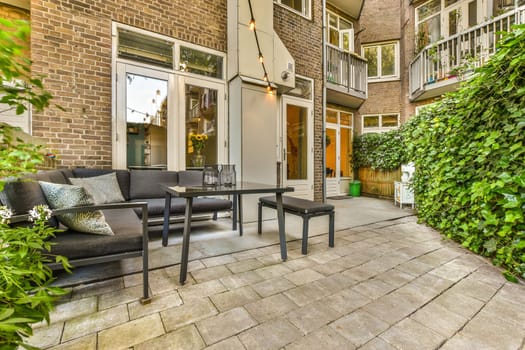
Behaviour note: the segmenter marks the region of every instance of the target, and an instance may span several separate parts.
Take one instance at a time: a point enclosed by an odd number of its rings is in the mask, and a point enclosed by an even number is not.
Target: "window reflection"
[[[307,179],[308,163],[308,153],[307,114],[308,108],[287,104],[287,111],[287,179],[292,180]]]
[[[127,133],[127,164],[128,168],[154,167],[162,168],[166,168],[167,162],[167,95],[168,85],[166,80],[159,79],[128,73],[126,74],[126,111]]]

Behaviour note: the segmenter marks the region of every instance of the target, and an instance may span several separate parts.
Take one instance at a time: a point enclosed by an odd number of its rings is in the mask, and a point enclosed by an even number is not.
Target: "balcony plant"
[[[0,349],[35,349],[26,342],[26,338],[32,335],[32,324],[45,320],[49,322],[49,314],[55,300],[66,292],[50,285],[53,280],[52,271],[44,264],[48,261],[43,252],[50,249],[50,244],[46,239],[55,233],[56,229],[47,226],[48,208],[38,207],[29,213],[33,221],[32,225],[8,225],[12,213],[3,206],[0,210],[0,289]],[[35,111],[40,111],[49,105],[51,94],[43,88],[42,80],[31,76],[30,61],[26,56],[29,37],[29,26],[27,22],[21,21],[11,22],[0,18],[0,103],[7,105],[7,110],[12,109],[18,114],[24,113],[30,103]],[[43,161],[44,155],[40,146],[25,142],[14,134],[19,131],[3,122],[0,126],[0,191],[3,190],[7,177],[18,177],[21,173],[34,172]],[[69,268],[66,259],[57,256],[56,261],[62,263],[65,269]]]

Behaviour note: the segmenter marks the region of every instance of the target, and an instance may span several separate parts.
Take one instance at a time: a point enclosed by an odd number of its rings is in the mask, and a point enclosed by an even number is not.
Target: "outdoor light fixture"
[[[264,74],[263,79],[266,83],[267,81],[267,86],[266,88],[267,92],[271,94],[273,91],[273,89],[269,80],[265,65],[264,64],[264,59],[261,50],[255,25],[255,21],[252,7],[251,0],[248,0],[249,7],[251,19],[248,25],[249,29],[253,31],[254,33],[255,38],[258,51],[258,59],[262,66]]]

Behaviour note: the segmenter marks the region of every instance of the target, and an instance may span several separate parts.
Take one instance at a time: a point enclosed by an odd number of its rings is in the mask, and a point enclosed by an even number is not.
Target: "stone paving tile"
[[[463,278],[472,272],[474,268],[462,266],[456,263],[457,260],[453,260],[430,271],[430,274],[436,275],[441,278],[450,280],[456,282]]]
[[[411,284],[419,285],[425,288],[432,290],[436,296],[440,294],[451,287],[454,283],[452,280],[444,279],[436,275],[430,274],[432,273],[427,273],[427,274],[420,276],[412,281]]]
[[[62,332],[64,325],[65,324],[62,322],[51,324],[46,327],[40,327],[33,330],[33,334],[27,341],[30,345],[38,347],[44,348],[56,345],[60,343]]]
[[[337,252],[332,249],[331,250],[321,253],[314,254],[310,256],[309,255],[309,259],[319,264],[325,264],[337,259],[341,257],[341,255],[337,254]]]
[[[305,334],[307,334],[319,329],[340,317],[340,313],[327,306],[323,299],[323,301],[318,301],[304,306],[296,310],[289,312],[286,316],[288,320]]]
[[[466,349],[520,349],[523,345],[523,331],[520,332],[514,329],[515,324],[504,321],[500,319],[498,322],[494,322],[494,316],[487,313],[479,313],[457,334],[445,343],[441,349],[445,350]]]
[[[298,306],[288,298],[282,294],[276,294],[252,303],[246,304],[244,307],[260,324],[269,320],[285,314],[293,310],[298,308]]]
[[[394,268],[381,273],[375,277],[380,280],[397,288],[410,282],[414,280],[415,276],[401,271],[396,268]]]
[[[402,297],[389,294],[371,302],[364,306],[363,309],[375,317],[392,325],[397,322],[416,311],[419,306],[415,305],[411,302],[403,299]]]
[[[353,344],[357,346],[361,346],[384,331],[389,328],[389,324],[383,321],[382,319],[375,317],[367,312],[359,310],[339,319],[331,324],[330,327],[332,328]]]
[[[154,272],[159,272],[149,279],[149,285],[151,292],[153,296],[161,294],[178,289],[180,285],[178,281],[178,277],[180,273],[180,270],[177,270],[176,276],[170,275],[167,269],[163,269],[159,270],[155,270]]]
[[[297,288],[290,289],[284,292],[283,293],[295,303],[300,306],[303,306],[318,300],[327,296],[331,293],[328,290],[323,288],[319,283],[313,282],[315,283],[311,283],[296,287]]]
[[[396,266],[396,269],[411,275],[416,276],[420,276],[424,274],[433,269],[433,266],[430,265],[416,260],[413,260],[406,262]]]
[[[281,264],[274,264],[276,265],[272,265],[261,268],[254,270],[264,279],[269,279],[277,277],[293,272],[292,270]]]
[[[239,252],[233,253],[232,252],[232,256],[237,260],[240,261],[248,259],[256,258],[264,255],[264,252],[258,249],[253,249],[249,250]]]
[[[295,285],[288,280],[283,277],[276,277],[278,278],[267,279],[253,285],[252,287],[257,293],[263,297],[265,297],[282,292],[295,287]]]
[[[180,349],[191,350],[199,350],[204,348],[205,346],[204,342],[194,325],[191,325],[178,330],[147,341],[135,346],[133,350],[176,350]]]
[[[191,300],[205,297],[222,292],[228,290],[220,281],[216,280],[206,282],[187,286],[185,285],[183,288],[179,289],[179,293],[185,303]]]
[[[316,265],[311,267],[314,271],[321,273],[326,276],[343,271],[344,269],[345,271],[345,267],[335,261],[331,261],[330,263]]]
[[[243,272],[254,270],[264,266],[263,263],[258,260],[254,258],[251,258],[243,260],[232,263],[227,264],[226,266],[232,273],[237,274]]]
[[[109,309],[103,310],[96,313],[83,316],[67,321],[66,321],[62,337],[62,341],[66,341],[81,337],[88,334],[92,333],[111,327],[127,322],[129,319],[128,313],[126,305],[120,305]]]
[[[160,313],[164,326],[168,332],[187,325],[217,315],[218,311],[208,298],[194,299],[189,303],[165,310]]]
[[[488,264],[484,266],[481,266],[474,272],[469,277],[481,282],[491,285],[498,288],[508,283],[501,272]]]
[[[455,291],[449,290],[436,298],[434,302],[442,306],[448,310],[466,318],[470,318],[480,310],[484,306],[483,302],[479,300],[466,295],[461,294]]]
[[[415,312],[414,314],[410,316],[411,318],[442,335],[448,337],[452,336],[465,325],[468,320],[467,318],[450,311],[439,304],[431,302]]]
[[[142,285],[138,285],[109,293],[104,294],[99,296],[98,301],[99,309],[101,310],[110,308],[116,306],[120,304],[125,304],[130,302],[139,300],[142,296],[143,290]],[[85,300],[84,298],[80,300]]]
[[[216,266],[221,265],[225,265],[231,263],[237,262],[237,260],[230,254],[226,254],[228,255],[225,255],[201,259],[201,261],[207,268]]]
[[[380,338],[376,337],[378,338],[374,338],[358,349],[363,350],[399,350]]]
[[[260,297],[250,286],[246,286],[210,296],[210,299],[220,312],[232,309],[236,307],[244,305],[260,299]]]
[[[525,333],[525,304],[520,303],[516,303],[503,298],[497,295],[486,304],[480,313],[486,314],[490,317],[497,319],[501,319],[510,323],[514,323],[516,330],[521,329],[521,333]]]
[[[256,325],[257,323],[244,308],[239,307],[209,318],[197,322],[197,327],[206,344],[209,345],[228,338]]]
[[[344,349],[347,350],[351,350],[355,349],[355,346],[331,328],[326,326],[305,336],[286,346],[285,350],[302,350],[306,349],[311,350]]]
[[[124,283],[122,278],[116,278],[118,279],[113,279],[96,283],[74,287],[72,290],[72,300],[75,300],[107,293],[122,289],[124,288]]]
[[[233,274],[224,266],[221,265],[199,270],[193,271],[191,274],[194,279],[199,283],[200,283],[221,278]]]
[[[354,291],[351,289],[346,289],[330,296],[323,300],[324,304],[340,313],[341,316],[345,315],[371,302],[371,299]]]
[[[259,325],[240,334],[239,338],[246,348],[252,350],[275,349],[279,349],[302,337],[302,333],[287,320],[281,318],[279,319],[275,319]]]
[[[456,292],[475,298],[484,302],[486,302],[492,298],[497,292],[497,287],[478,281],[473,278],[468,277],[460,281],[455,285],[451,289]]]
[[[69,320],[84,315],[88,315],[97,311],[97,297],[93,296],[82,299],[74,300],[69,302],[57,304],[55,307],[55,309],[50,312],[50,319],[51,323],[57,323]],[[41,326],[45,326],[48,324],[44,321],[34,325],[33,328]]]
[[[224,277],[220,279],[221,283],[229,289],[233,289],[242,287],[247,285],[251,285],[259,282],[263,280],[260,274],[254,271],[244,271],[246,272],[239,273],[232,275]]]
[[[329,292],[329,294],[333,294],[340,291],[340,290],[348,288],[355,285],[356,281],[340,273],[336,273],[331,275],[317,280],[315,283],[321,286]]]
[[[498,290],[497,295],[498,298],[503,298],[509,301],[525,305],[525,298],[524,287],[523,283],[517,284],[506,282],[502,287],[502,288]]]
[[[376,299],[390,292],[395,289],[395,287],[377,278],[374,278],[369,280],[362,282],[353,287],[352,289],[357,292],[361,294],[369,297],[372,299]]]
[[[157,296],[153,297],[152,301],[148,304],[141,304],[139,300],[128,304],[130,319],[133,320],[142,317],[142,316],[162,311],[182,304],[182,300],[176,290],[171,293]]]
[[[153,314],[104,330],[98,333],[98,348],[101,350],[115,350],[126,349],[134,345],[142,343],[148,340],[164,334],[164,329],[159,314]]]
[[[283,277],[287,279],[296,285],[301,285],[315,281],[325,277],[321,274],[311,269],[307,268],[302,270],[297,271],[284,275]]]
[[[283,262],[283,265],[290,269],[294,271],[296,271],[312,267],[312,266],[317,265],[317,263],[309,258],[302,256],[303,257],[292,260],[288,260],[285,262]]]
[[[48,349],[52,350],[97,350],[97,334],[92,334],[87,336],[63,343],[54,347]]]
[[[214,344],[210,346],[205,348],[207,350],[246,350],[246,349],[242,344],[238,338],[239,337],[230,337],[230,338]]]
[[[387,330],[380,335],[380,338],[385,340],[390,344],[397,348],[407,350],[435,349],[446,340],[445,336],[437,333],[414,320],[407,318]]]

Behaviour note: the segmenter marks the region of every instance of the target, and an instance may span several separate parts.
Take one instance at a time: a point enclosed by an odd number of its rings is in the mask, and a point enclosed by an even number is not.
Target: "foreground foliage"
[[[49,322],[49,314],[53,307],[53,302],[66,292],[50,285],[54,278],[50,269],[46,264],[50,258],[42,255],[51,248],[49,238],[53,236],[57,229],[47,226],[47,219],[50,213],[46,207],[37,207],[30,214],[34,221],[29,225],[9,225],[11,211],[4,207],[0,207],[0,349],[35,349],[24,341],[33,334],[31,324],[45,320]],[[30,70],[30,62],[26,57],[29,28],[28,23],[22,21],[10,22],[0,18],[0,103],[7,105],[7,110],[13,109],[17,115],[23,113],[31,102],[33,110],[39,111],[48,106],[52,95],[44,89],[40,79],[31,77]],[[4,189],[5,177],[16,177],[22,173],[35,172],[38,165],[43,163],[43,155],[40,147],[24,141],[16,136],[20,131],[8,125],[0,123],[0,190]],[[65,258],[56,256],[55,261],[61,263],[66,270],[69,266]]]
[[[495,54],[486,65],[478,69],[475,76],[464,84],[462,88],[426,109],[403,126],[403,130],[410,156],[416,166],[414,186],[419,218],[476,253],[492,258],[494,264],[507,268],[506,277],[515,281],[517,276],[525,277],[525,76],[525,25],[514,26],[514,31],[503,37]]]

